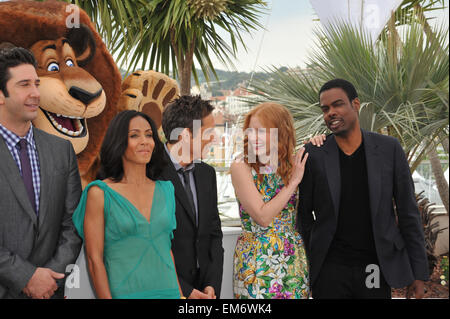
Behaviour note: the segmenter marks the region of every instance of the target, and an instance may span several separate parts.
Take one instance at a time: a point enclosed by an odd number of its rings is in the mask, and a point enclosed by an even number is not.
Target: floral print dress
[[[294,193],[284,209],[274,218],[268,227],[262,227],[253,220],[238,201],[242,226],[242,232],[237,241],[234,256],[234,265],[233,286],[235,298],[247,299],[251,298],[262,299],[275,299],[308,298],[309,294],[308,267],[302,238],[296,230],[296,207],[298,195]],[[256,187],[263,197],[264,203],[269,201],[285,186],[280,176],[274,173],[264,174],[262,183],[258,181],[256,174],[253,170],[253,177]]]

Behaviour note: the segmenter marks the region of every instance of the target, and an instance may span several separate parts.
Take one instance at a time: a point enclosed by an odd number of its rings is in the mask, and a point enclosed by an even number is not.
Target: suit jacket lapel
[[[372,217],[375,217],[378,210],[380,199],[382,182],[381,184],[382,168],[381,160],[377,144],[373,140],[368,132],[362,130],[363,137],[364,141],[364,146],[366,157],[366,162],[368,181],[369,191],[370,205]]]
[[[167,153],[165,151],[167,165],[165,169],[162,174],[162,176],[164,179],[172,181],[175,191],[175,196],[180,202],[184,208],[185,211],[195,226],[196,222],[195,221],[195,212],[193,212],[188,200],[186,192],[171,160]]]
[[[43,225],[42,224],[45,218],[45,216],[48,211],[48,201],[56,194],[51,194],[50,190],[52,182],[52,177],[51,173],[55,168],[54,157],[50,155],[54,153],[54,152],[48,142],[44,140],[39,130],[35,129],[34,128],[33,132],[37,151],[39,160],[40,172],[40,189],[39,212],[39,225]]]
[[[201,218],[201,213],[203,210],[203,202],[204,204],[206,199],[205,197],[205,193],[202,189],[202,183],[201,185],[202,177],[202,170],[200,165],[196,165],[194,171],[194,176],[196,189],[197,199],[197,203],[198,217],[197,215],[198,221],[198,228],[200,228]]]
[[[23,208],[25,212],[29,215],[35,225],[37,222],[37,217],[35,213],[29,200],[27,192],[18,167],[13,158],[4,140],[0,136],[0,158],[2,162],[0,168],[10,185],[12,189],[16,196],[17,200]]]
[[[323,149],[325,153],[324,160],[325,167],[327,179],[333,202],[334,207],[334,211],[336,219],[338,217],[340,201],[341,183],[340,171],[339,158],[338,148],[337,144],[333,135],[331,135],[328,141],[324,144]]]

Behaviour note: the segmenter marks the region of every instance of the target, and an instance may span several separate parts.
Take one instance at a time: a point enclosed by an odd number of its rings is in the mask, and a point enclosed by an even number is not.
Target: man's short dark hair
[[[15,47],[11,45],[0,47],[0,89],[7,98],[9,95],[6,88],[6,84],[11,77],[9,69],[23,64],[30,64],[37,68],[37,63],[33,54],[33,53],[26,49],[21,47]]]
[[[167,139],[170,144],[176,143],[179,139],[171,138],[171,133],[174,129],[181,128],[181,129],[188,128],[193,134],[193,120],[201,120],[213,112],[214,108],[207,100],[202,100],[199,95],[193,96],[187,95],[183,95],[167,106],[163,112],[162,119],[162,128]]]
[[[349,99],[351,103],[355,98],[359,97],[358,96],[357,92],[353,84],[346,80],[342,79],[334,79],[327,82],[323,85],[319,91],[319,101],[320,99],[320,94],[325,91],[335,88],[339,88],[343,90],[346,94]]]

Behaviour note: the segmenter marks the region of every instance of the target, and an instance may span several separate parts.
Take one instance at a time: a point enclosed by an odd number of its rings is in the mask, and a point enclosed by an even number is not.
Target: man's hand
[[[189,299],[210,299],[209,295],[200,291],[196,289],[193,289],[191,293],[188,298]]]
[[[212,286],[208,286],[204,288],[203,292],[209,296],[209,299],[216,299],[215,291],[213,287]]]
[[[414,292],[416,300],[417,299],[422,299],[424,295],[424,282],[420,280],[415,280],[411,285],[407,287],[406,294],[406,298],[409,299],[410,299]]]
[[[42,268],[38,267],[26,286],[23,290],[25,294],[34,299],[49,299],[54,293],[58,287],[55,280],[64,278],[65,274],[57,273],[48,268]]]

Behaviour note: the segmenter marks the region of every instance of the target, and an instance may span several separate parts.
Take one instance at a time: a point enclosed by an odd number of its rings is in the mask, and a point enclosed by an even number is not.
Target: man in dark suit
[[[195,299],[219,298],[222,279],[223,267],[223,254],[221,225],[217,205],[217,190],[215,170],[210,166],[200,161],[203,151],[207,151],[207,144],[211,143],[214,138],[214,132],[215,122],[212,114],[213,108],[208,102],[203,100],[198,96],[182,96],[166,107],[163,113],[162,126],[168,142],[166,146],[166,159],[168,163],[160,178],[172,181],[175,189],[176,205],[176,219],[177,225],[172,243],[172,249],[179,281],[184,296]]]
[[[81,242],[72,223],[72,214],[78,203],[81,193],[81,183],[75,154],[70,142],[46,133],[33,127],[31,122],[36,116],[40,101],[39,80],[35,70],[36,62],[31,52],[22,48],[0,49],[0,222],[0,298],[22,298],[26,297],[39,298],[62,297],[64,289],[64,273],[68,265],[74,263],[80,250]]]
[[[399,142],[395,138],[361,130],[358,119],[360,103],[354,86],[346,80],[336,79],[325,83],[319,93],[320,105],[326,125],[333,133],[326,140],[323,147],[305,146],[309,155],[303,179],[299,187],[300,199],[298,210],[299,230],[304,240],[310,265],[310,278],[313,298],[391,298],[391,287],[398,288],[408,286],[407,298],[414,292],[417,299],[424,295],[424,281],[428,280],[428,267],[424,241],[423,227],[415,199],[414,188],[407,160]]]

